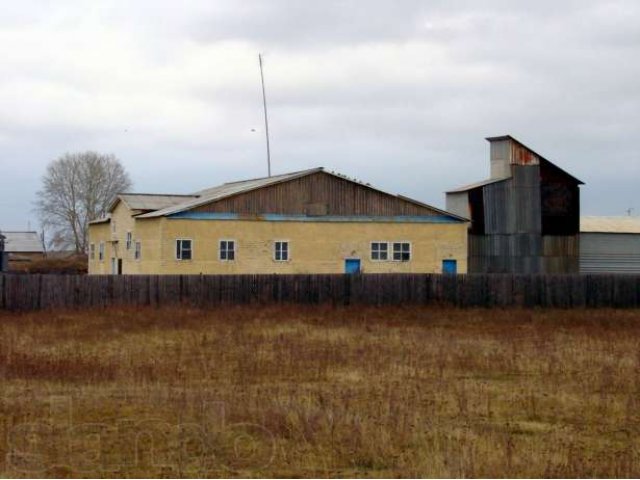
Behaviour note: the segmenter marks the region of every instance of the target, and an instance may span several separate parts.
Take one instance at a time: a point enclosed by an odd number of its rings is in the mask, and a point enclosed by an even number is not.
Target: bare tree
[[[51,244],[56,248],[72,248],[79,253],[86,252],[87,246],[88,222],[104,215],[117,193],[128,190],[131,186],[130,178],[119,160],[113,155],[106,155],[89,151],[80,153],[66,154],[51,162],[48,166],[45,174],[42,179],[42,189],[37,192],[36,208],[44,228],[51,231]]]

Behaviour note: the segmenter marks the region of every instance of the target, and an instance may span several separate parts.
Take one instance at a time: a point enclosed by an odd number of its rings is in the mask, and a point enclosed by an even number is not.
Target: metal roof
[[[2,235],[6,237],[5,244],[5,251],[7,252],[24,253],[31,252],[44,253],[44,248],[42,242],[37,232],[33,231],[1,231]]]
[[[154,194],[141,193],[120,193],[112,204],[109,210],[112,211],[119,201],[123,201],[131,210],[135,210],[154,211],[183,203],[188,200],[196,198],[195,195]]]
[[[214,187],[195,192],[191,198],[178,204],[166,207],[153,212],[137,216],[136,218],[151,218],[169,215],[194,208],[198,206],[222,199],[230,196],[286,181],[324,170],[321,167],[307,170],[268,177],[226,183],[219,186]]]
[[[136,218],[153,218],[175,214],[181,212],[209,203],[224,199],[231,196],[265,187],[271,185],[285,182],[319,172],[323,172],[330,175],[356,183],[360,184],[365,187],[387,195],[390,195],[415,204],[432,209],[436,212],[448,215],[461,220],[467,221],[467,219],[431,206],[410,198],[399,195],[395,195],[350,178],[346,176],[332,172],[328,172],[321,167],[299,171],[268,177],[226,183],[219,186],[195,192],[192,197],[185,201],[174,205],[151,212],[136,216]]]
[[[504,135],[500,136],[486,137],[485,140],[490,141],[488,142],[510,140],[518,144],[522,147],[528,150],[540,158],[541,160],[550,164],[558,170],[572,179],[578,184],[582,185],[585,183],[583,182],[567,172],[554,163],[550,161],[529,147],[510,135]]]
[[[495,183],[505,181],[511,177],[503,177],[505,178],[489,179],[477,182],[463,186],[457,188],[444,193],[458,193],[467,191],[487,185]]]
[[[624,216],[582,216],[580,219],[580,232],[585,233],[640,233],[640,217]]]

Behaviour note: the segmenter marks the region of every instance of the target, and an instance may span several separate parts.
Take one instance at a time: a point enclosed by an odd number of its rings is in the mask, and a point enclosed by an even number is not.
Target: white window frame
[[[291,260],[291,256],[290,241],[285,239],[278,240],[273,240],[273,260],[277,262],[287,262]],[[285,259],[282,258],[278,259],[277,256],[277,244],[286,244],[286,254],[287,254]],[[282,255],[282,248],[279,253]]]
[[[104,262],[105,252],[105,243],[101,241],[99,244],[99,260],[100,262]]]
[[[369,259],[373,262],[382,262],[389,261],[390,259],[390,242],[386,241],[371,241],[370,244],[370,252]],[[373,244],[386,244],[387,247],[386,252],[387,258],[383,259],[380,258],[376,259],[373,258]],[[378,250],[378,255],[380,252],[380,250]]]
[[[194,241],[190,238],[176,238],[175,243],[175,247],[174,251],[175,259],[178,261],[192,261],[194,257]],[[185,241],[190,241],[190,247],[189,249],[190,253],[190,258],[186,259],[182,258],[182,253],[183,251],[181,242]],[[181,246],[180,251],[180,257],[178,251],[178,243],[179,241]]]
[[[127,231],[126,234],[126,250],[130,250],[132,245],[133,240],[131,231]]]
[[[90,260],[95,260],[95,243],[90,243],[89,250],[89,256]]]
[[[141,241],[137,240],[134,243],[134,258],[136,261],[140,261],[141,259],[141,248],[142,246]]]
[[[391,260],[395,262],[404,263],[411,262],[413,257],[413,252],[412,243],[408,241],[394,241],[393,243],[392,241],[391,256]],[[401,245],[406,244],[410,247],[408,252],[409,256],[408,260],[404,260],[400,259],[399,260],[395,259],[395,247],[396,243]],[[401,256],[402,254],[402,246],[401,248]]]
[[[234,239],[222,238],[218,240],[218,257],[219,261],[224,262],[233,262],[236,260],[238,251],[238,242]],[[233,242],[233,259],[222,258],[222,242],[227,242],[227,247],[225,251],[228,257],[229,248],[228,247],[228,242]]]

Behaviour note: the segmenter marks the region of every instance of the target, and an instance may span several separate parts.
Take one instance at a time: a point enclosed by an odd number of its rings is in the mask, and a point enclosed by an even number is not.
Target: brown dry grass
[[[640,477],[640,311],[467,310],[436,308],[244,308],[214,310],[160,309],[0,314],[0,477],[164,476],[571,477]]]
[[[87,273],[88,265],[88,259],[87,255],[81,254],[72,254],[65,256],[56,256],[55,252],[51,252],[47,258],[37,259],[23,263],[13,263],[11,266],[13,271],[37,274],[71,274],[75,275]]]

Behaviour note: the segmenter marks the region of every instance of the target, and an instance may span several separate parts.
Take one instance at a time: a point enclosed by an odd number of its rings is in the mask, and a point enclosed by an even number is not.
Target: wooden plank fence
[[[504,307],[509,306],[574,308],[578,307],[640,308],[640,275],[518,275],[484,274],[452,275],[417,274],[315,275],[128,275],[121,276],[44,275],[0,274],[0,309],[19,311],[62,308],[106,308],[112,306],[139,306],[188,305],[198,307],[211,307],[234,304],[270,304],[291,303],[295,304],[372,305],[417,305],[438,304],[465,307]]]

